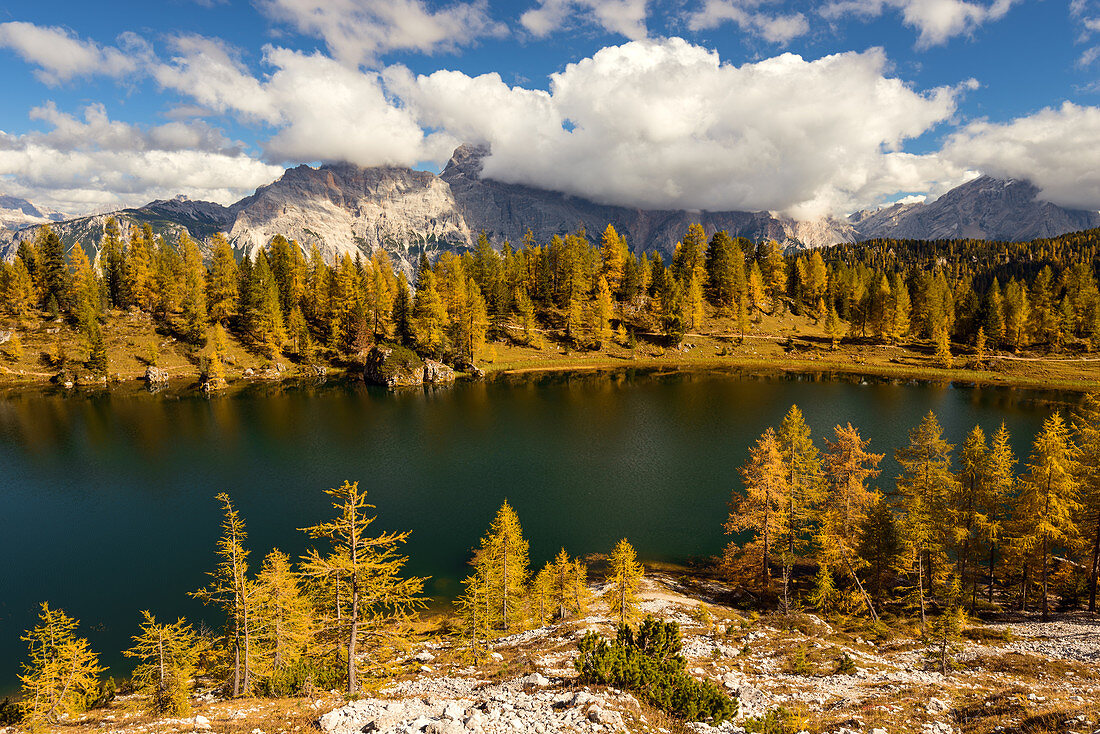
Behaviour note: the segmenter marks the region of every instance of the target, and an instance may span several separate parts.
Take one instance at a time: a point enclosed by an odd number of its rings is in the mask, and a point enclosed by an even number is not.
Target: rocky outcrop
[[[367,353],[363,376],[367,383],[389,387],[404,387],[424,385],[447,385],[453,383],[456,377],[455,370],[446,364],[430,359],[423,360],[417,355],[404,347],[376,345]]]
[[[628,694],[579,690],[544,690],[551,682],[539,674],[486,687],[471,679],[441,677],[430,682],[431,694],[399,699],[359,699],[320,717],[319,726],[325,734],[358,734],[362,732],[423,732],[431,734],[463,734],[467,732],[514,734],[518,732],[575,732],[581,730],[596,730],[593,725],[599,725],[601,731],[625,732],[624,718],[617,708],[638,709],[638,701]],[[413,688],[417,694],[421,686],[414,684],[404,688]],[[399,688],[393,694],[413,693]]]
[[[375,345],[367,354],[363,373],[365,381],[372,384],[394,388],[424,385],[424,362],[414,353],[404,347]]]
[[[396,263],[410,273],[422,252],[434,257],[438,252],[467,248],[474,240],[474,234],[458,212],[450,188],[446,182],[432,173],[392,167],[363,168],[348,164],[333,164],[314,169],[304,165],[288,170],[281,178],[231,207],[234,220],[229,230],[230,240],[239,251],[250,254],[267,245],[277,233],[296,240],[308,251],[314,245],[330,263],[347,253],[368,255],[379,248],[385,249]]]

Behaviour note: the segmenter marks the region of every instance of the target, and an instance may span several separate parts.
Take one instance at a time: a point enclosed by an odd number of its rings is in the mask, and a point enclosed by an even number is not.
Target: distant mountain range
[[[25,227],[66,220],[65,215],[47,208],[39,207],[24,199],[11,196],[0,195],[0,231],[7,230],[15,230]]]
[[[1099,212],[1067,210],[1040,199],[1038,189],[1026,181],[1000,180],[984,176],[959,186],[931,203],[898,204],[882,209],[858,212],[845,219],[796,220],[766,212],[646,210],[604,205],[570,195],[482,178],[483,147],[461,146],[440,174],[393,167],[364,168],[348,164],[328,164],[315,169],[304,165],[288,169],[281,178],[229,207],[179,197],[113,213],[127,237],[130,227],[149,223],[156,232],[175,238],[184,230],[205,243],[217,231],[225,232],[239,255],[252,255],[278,233],[299,241],[307,250],[315,244],[329,261],[348,253],[370,253],[381,246],[408,272],[423,252],[432,257],[445,250],[457,251],[473,246],[481,230],[496,244],[519,243],[529,228],[540,243],[583,226],[591,236],[598,236],[610,222],[635,249],[671,251],[691,223],[700,222],[709,233],[722,229],[754,241],[771,237],[790,247],[811,247],[876,238],[1029,240],[1100,226]],[[0,196],[0,212],[19,212],[27,221],[0,219],[0,255],[11,258],[22,240],[33,237],[36,225],[51,221],[69,247],[79,241],[91,254],[96,250],[109,214],[67,219],[18,199]]]

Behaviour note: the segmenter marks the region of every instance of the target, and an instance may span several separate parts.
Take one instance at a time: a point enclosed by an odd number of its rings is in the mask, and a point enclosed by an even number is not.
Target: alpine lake
[[[627,536],[643,560],[690,563],[719,553],[727,540],[721,528],[750,447],[768,426],[777,426],[793,403],[801,408],[820,448],[835,425],[851,422],[884,458],[877,487],[891,486],[898,469],[892,455],[927,411],[935,412],[956,447],[975,424],[992,433],[1004,420],[1022,462],[1040,425],[1054,410],[1071,410],[1081,396],[1074,393],[826,375],[663,370],[508,375],[442,389],[389,391],[346,379],[317,384],[257,384],[211,397],[186,389],[152,394],[131,384],[97,392],[19,389],[0,394],[0,696],[14,692],[26,651],[19,637],[35,620],[41,600],[81,620],[81,629],[115,675],[126,675],[132,664],[121,656],[145,608],[159,617],[217,625],[217,613],[186,596],[206,583],[222,516],[215,494],[228,492],[246,522],[252,569],[276,546],[296,559],[311,543],[300,530],[333,515],[325,489],[358,480],[378,510],[374,530],[409,530],[407,573],[430,577],[425,592],[443,606],[459,594],[468,558],[505,498],[516,508],[530,546],[532,567],[540,567],[563,546],[572,556],[606,552]]]

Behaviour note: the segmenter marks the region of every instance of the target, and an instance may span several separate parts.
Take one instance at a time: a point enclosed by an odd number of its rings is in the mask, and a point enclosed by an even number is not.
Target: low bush
[[[6,727],[9,726],[16,726],[20,724],[22,720],[19,704],[10,698],[5,697],[0,703],[0,726]]]
[[[664,622],[648,616],[636,631],[628,626],[621,627],[613,643],[590,631],[578,643],[580,654],[575,663],[582,682],[609,685],[630,690],[651,704],[672,715],[687,721],[708,721],[715,725],[732,718],[737,712],[737,702],[728,696],[714,683],[695,680],[686,673],[685,661],[680,652],[682,644],[679,626],[674,622]]]
[[[798,718],[794,713],[782,707],[777,707],[766,712],[763,716],[746,719],[744,723],[745,731],[754,734],[792,734],[798,730],[796,722]]]
[[[317,690],[328,690],[341,688],[343,680],[343,666],[336,664],[333,660],[317,661],[297,660],[289,664],[285,665],[259,680],[257,686],[257,695],[273,698],[310,695]]]
[[[858,671],[855,663],[848,653],[844,652],[838,662],[835,670],[835,674],[840,675],[853,675]]]

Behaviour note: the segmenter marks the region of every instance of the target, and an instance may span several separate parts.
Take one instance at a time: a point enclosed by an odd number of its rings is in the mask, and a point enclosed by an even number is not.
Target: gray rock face
[[[1100,213],[1065,209],[1039,199],[1039,190],[1027,181],[1001,180],[983,176],[952,190],[933,202],[925,204],[900,204],[872,212],[858,212],[849,219],[860,239],[882,238],[905,239],[975,239],[1021,241],[1057,236],[1069,232],[1100,227]]]
[[[454,200],[447,182],[431,173],[391,167],[365,168],[339,163],[315,169],[303,165],[290,169],[278,180],[231,207],[234,217],[228,235],[237,250],[249,255],[266,246],[277,233],[296,240],[307,250],[316,245],[329,263],[347,254],[369,254],[383,247],[401,267],[410,273],[422,252],[434,255],[445,250],[465,249],[474,241],[471,231],[456,209]]]

